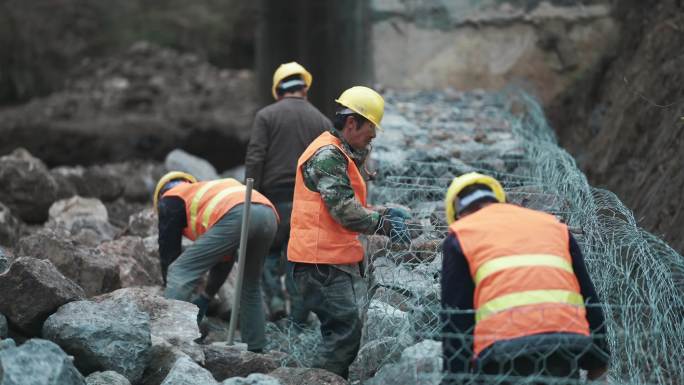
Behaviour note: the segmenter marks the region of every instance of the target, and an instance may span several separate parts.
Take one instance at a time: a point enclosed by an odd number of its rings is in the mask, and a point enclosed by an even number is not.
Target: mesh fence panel
[[[633,215],[612,192],[591,187],[571,156],[559,147],[538,103],[526,94],[512,91],[504,94],[446,92],[386,92],[388,111],[370,163],[375,172],[369,191],[370,202],[377,205],[398,205],[411,209],[412,219],[407,223],[413,240],[409,248],[392,245],[387,237],[376,235],[365,237],[367,253],[364,278],[357,291],[364,327],[360,353],[350,372],[352,382],[374,384],[396,383],[390,379],[401,375],[407,383],[436,384],[442,379],[440,296],[441,244],[447,232],[442,199],[452,178],[465,172],[478,171],[494,176],[502,182],[512,203],[554,214],[566,223],[582,248],[589,272],[605,305],[608,344],[611,351],[609,382],[617,384],[680,384],[684,378],[684,260],[663,241],[639,228]],[[309,366],[321,339],[315,327],[298,334],[286,326],[272,330],[271,347],[290,353],[294,364]],[[549,377],[521,377],[509,370],[497,375],[459,374],[457,383],[569,383]]]

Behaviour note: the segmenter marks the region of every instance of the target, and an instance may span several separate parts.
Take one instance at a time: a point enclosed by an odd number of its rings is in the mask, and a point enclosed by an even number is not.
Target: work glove
[[[411,239],[405,221],[410,218],[410,214],[405,210],[398,208],[387,208],[382,212],[378,230],[384,235],[389,236],[391,243],[398,243],[404,246],[410,245]]]

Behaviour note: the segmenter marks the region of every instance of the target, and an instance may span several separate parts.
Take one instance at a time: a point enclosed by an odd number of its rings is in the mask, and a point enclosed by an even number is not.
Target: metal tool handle
[[[238,257],[238,269],[233,301],[233,305],[231,313],[231,317],[229,327],[228,342],[229,346],[234,344],[234,336],[237,324],[240,308],[240,302],[244,272],[246,260],[246,252],[248,240],[248,234],[250,215],[252,190],[254,179],[248,178],[246,182],[245,199],[243,207],[243,215],[241,229],[239,250]]]

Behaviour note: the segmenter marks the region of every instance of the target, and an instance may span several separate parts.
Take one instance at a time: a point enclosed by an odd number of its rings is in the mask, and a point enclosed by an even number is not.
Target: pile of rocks
[[[322,370],[308,371],[281,367],[286,357],[283,353],[256,354],[246,351],[244,345],[228,346],[224,343],[198,344],[197,307],[189,303],[163,298],[157,246],[157,221],[149,201],[157,180],[167,169],[161,164],[137,162],[118,163],[87,167],[62,167],[50,169],[26,150],[20,149],[0,159],[1,179],[8,180],[0,188],[0,228],[0,323],[0,382],[4,385],[30,383],[167,385],[186,384],[293,384],[305,379],[311,383],[342,384],[344,380]],[[207,162],[178,150],[170,153],[166,160],[168,167],[196,173],[204,179],[219,177],[213,167],[207,168]],[[229,281],[222,290],[224,302],[232,296],[232,286]],[[220,303],[214,307],[229,313],[230,303]],[[109,214],[113,211],[118,215],[116,220]]]
[[[64,384],[102,383],[155,385],[194,384],[344,384],[345,380],[321,370],[306,368],[320,338],[317,329],[294,337],[272,323],[268,328],[275,351],[260,355],[221,342],[222,330],[212,331],[204,346],[194,342],[199,335],[195,305],[161,298],[161,278],[157,250],[157,222],[149,202],[156,180],[169,168],[188,171],[208,180],[219,176],[210,164],[181,151],[170,152],[164,165],[137,161],[50,169],[24,149],[0,158],[0,177],[9,182],[0,185],[0,268],[0,337],[12,336],[0,344],[0,372],[18,379],[32,374],[34,364],[49,363],[48,378],[57,378]],[[441,351],[439,339],[441,244],[446,228],[442,198],[450,179],[465,171],[480,170],[507,176],[507,187],[514,187],[516,173],[522,173],[524,149],[507,122],[510,117],[502,102],[490,94],[449,92],[397,93],[387,91],[387,114],[370,161],[378,173],[370,188],[373,204],[402,206],[412,212],[409,228],[412,240],[408,249],[392,245],[386,236],[367,236],[367,269],[364,282],[358,282],[358,293],[364,325],[360,352],[349,373],[352,383],[386,384],[402,377],[415,384],[437,384],[441,377]],[[224,317],[230,312],[232,283],[228,281],[213,309]],[[530,202],[562,206],[562,202],[536,199]],[[521,197],[536,192],[521,186]],[[14,363],[24,359],[29,363],[21,368]]]
[[[184,54],[140,42],[118,55],[85,63],[75,71],[63,90],[21,106],[4,109],[0,112],[0,154],[6,154],[21,145],[50,165],[74,164],[87,165],[109,162],[120,162],[132,159],[161,159],[177,146],[202,155],[220,168],[228,168],[241,163],[254,114],[257,108],[253,73],[245,70],[220,70],[191,54]]]

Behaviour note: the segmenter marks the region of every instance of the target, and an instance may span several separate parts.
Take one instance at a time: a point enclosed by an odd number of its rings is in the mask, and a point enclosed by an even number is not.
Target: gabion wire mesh
[[[571,156],[559,147],[538,103],[528,95],[518,92],[491,94],[481,92],[465,93],[446,90],[442,92],[386,92],[387,112],[370,163],[376,172],[369,188],[369,201],[377,205],[400,205],[411,210],[412,217],[407,224],[413,240],[409,248],[392,245],[387,237],[376,235],[364,237],[367,250],[364,279],[358,283],[357,298],[364,324],[360,353],[350,371],[352,383],[384,384],[392,382],[391,377],[401,376],[409,383],[438,384],[442,377],[440,298],[441,243],[447,232],[442,199],[452,178],[468,171],[479,171],[499,179],[505,187],[510,202],[554,214],[567,224],[581,246],[590,274],[603,301],[611,353],[609,379],[614,384],[677,384],[684,381],[684,259],[661,240],[639,228],[631,212],[611,192],[591,187]],[[290,353],[296,365],[308,366],[320,340],[315,327],[298,338],[289,328],[279,328],[271,347]],[[489,383],[511,383],[521,379],[510,373],[488,378]],[[472,374],[460,374],[459,383],[482,383],[484,376]],[[535,383],[560,383],[554,378],[526,377],[524,381]]]
[[[448,367],[453,368],[453,372],[444,374],[445,383],[453,384],[576,384],[584,382],[581,367],[594,362],[604,362],[608,354],[606,349],[594,343],[601,335],[595,334],[591,337],[574,334],[545,334],[521,338],[498,343],[482,351],[478,356],[478,360],[474,363],[466,360],[473,355],[473,329],[465,333],[453,331],[457,330],[449,327],[442,331],[443,345],[455,340],[454,347],[444,351],[452,354],[445,354],[443,358]],[[532,311],[528,308],[512,309],[505,318],[498,318],[503,322],[495,333],[505,333],[511,329],[534,328],[538,322],[543,323],[545,317],[556,309],[559,305],[548,304],[539,306]],[[470,311],[451,310],[443,312],[453,321],[460,317],[474,317],[476,312]],[[568,319],[568,324],[558,325],[569,329],[579,324],[578,319]],[[585,310],[598,305],[588,305],[584,308],[575,308],[578,317],[583,317]]]

